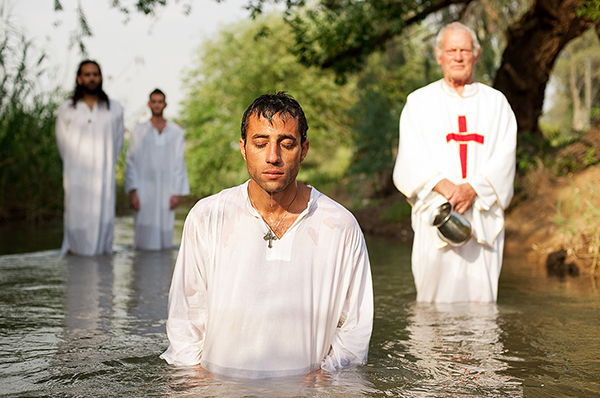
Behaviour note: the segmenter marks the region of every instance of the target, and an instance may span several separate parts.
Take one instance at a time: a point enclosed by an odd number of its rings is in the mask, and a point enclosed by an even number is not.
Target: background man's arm
[[[179,206],[180,202],[180,196],[178,195],[172,195],[170,199],[170,209],[172,210]]]
[[[140,203],[139,198],[137,194],[137,190],[136,189],[129,191],[129,197],[130,205],[135,211],[139,211],[140,209]]]
[[[138,139],[140,126],[136,126],[132,132],[129,144],[126,153],[124,178],[125,180],[125,190],[128,195],[130,205],[135,211],[139,211],[141,207],[139,199],[139,195],[137,195],[138,183],[138,176],[136,162],[138,147]]]
[[[59,108],[56,120],[56,127],[55,131],[57,144],[60,155],[64,162],[65,159],[67,143],[67,137],[68,123],[66,115],[67,111],[66,107],[69,106],[64,104]]]
[[[173,194],[170,198],[169,207],[172,210],[179,206],[181,196],[189,195],[190,193],[187,171],[185,160],[185,147],[186,145],[183,131],[178,128],[179,132],[175,137],[176,155],[174,162],[172,185]]]
[[[113,109],[116,113],[114,137],[115,137],[114,147],[115,151],[115,161],[117,160],[123,148],[124,144],[124,135],[125,131],[124,122],[123,110],[120,104],[115,103],[110,105],[114,106],[118,109]]]

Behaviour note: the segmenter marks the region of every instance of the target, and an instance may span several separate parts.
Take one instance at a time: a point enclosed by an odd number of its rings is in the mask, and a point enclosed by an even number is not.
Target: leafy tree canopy
[[[292,44],[289,29],[279,15],[272,15],[228,27],[220,32],[216,38],[205,41],[198,49],[196,67],[189,71],[186,81],[188,92],[187,98],[184,102],[183,120],[188,136],[188,166],[193,194],[205,196],[246,180],[248,176],[244,162],[239,150],[240,127],[242,114],[255,98],[267,92],[286,91],[299,101],[305,112],[309,126],[308,137],[311,142],[309,153],[303,164],[300,177],[312,184],[322,183],[323,179],[338,180],[346,169],[351,152],[349,118],[346,112],[356,100],[351,83],[343,87],[336,86],[331,75],[315,68],[305,68],[286,49]]]

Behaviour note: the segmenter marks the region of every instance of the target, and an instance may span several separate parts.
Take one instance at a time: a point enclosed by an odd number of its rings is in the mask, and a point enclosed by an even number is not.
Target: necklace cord
[[[298,184],[296,180],[296,191],[295,195],[292,200],[286,208],[284,208],[284,213],[279,219],[276,224],[272,228],[263,217],[263,220],[269,229],[263,238],[266,242],[268,239],[268,247],[272,249],[272,241],[278,239],[276,231],[281,223],[287,216],[292,205],[295,201],[298,195],[299,191]],[[249,193],[248,198],[252,206],[258,211],[258,208],[254,204]],[[271,195],[271,201],[272,199],[272,193]],[[272,208],[272,202],[271,205]]]

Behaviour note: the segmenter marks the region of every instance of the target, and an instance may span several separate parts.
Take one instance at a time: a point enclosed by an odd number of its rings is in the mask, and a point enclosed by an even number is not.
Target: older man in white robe
[[[480,47],[474,32],[457,21],[443,28],[438,35],[435,52],[438,64],[442,67],[444,78],[410,94],[401,115],[399,149],[393,176],[396,185],[412,204],[412,226],[415,233],[412,256],[412,269],[417,292],[417,301],[450,303],[455,302],[496,302],[498,292],[498,283],[503,255],[504,231],[504,211],[512,199],[515,170],[516,119],[504,95],[490,87],[473,81],[474,68],[480,54]],[[448,202],[472,224],[472,237],[464,246],[454,247],[443,240],[431,222],[431,213],[444,202]]]
[[[123,146],[124,127],[123,120],[123,111],[119,103],[109,99],[102,89],[102,76],[99,65],[95,61],[85,60],[80,63],[73,96],[60,106],[56,122],[56,136],[58,148],[63,162],[64,212],[64,234],[61,252],[87,256],[92,256],[112,253],[116,197],[115,166]]]
[[[190,194],[184,153],[185,149],[184,131],[177,124],[164,118],[163,112],[167,105],[165,93],[156,88],[150,95],[148,105],[152,113],[150,120],[135,127],[132,133],[126,157],[125,188],[134,212],[135,225],[134,248],[141,250],[159,250],[172,248],[175,214],[175,210],[180,201],[180,196]]]
[[[318,376],[323,373],[366,363],[373,318],[373,294],[368,254],[362,233],[355,219],[346,209],[315,189],[296,180],[300,164],[308,152],[307,123],[300,105],[285,93],[260,96],[243,115],[240,149],[251,177],[248,182],[199,201],[188,215],[170,289],[167,328],[170,345],[162,357],[171,364],[200,366],[211,373],[239,378],[263,378],[300,375]]]

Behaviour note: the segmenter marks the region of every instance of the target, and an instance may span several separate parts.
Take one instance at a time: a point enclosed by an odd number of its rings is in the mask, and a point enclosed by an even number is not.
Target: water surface
[[[72,256],[60,257],[57,250],[0,256],[0,395],[4,397],[239,397],[248,396],[297,397],[454,397],[458,396],[509,397],[600,397],[600,297],[596,282],[588,277],[561,279],[547,277],[543,269],[529,266],[521,257],[507,255],[500,282],[498,305],[426,305],[415,303],[415,292],[410,269],[410,247],[390,239],[367,237],[374,280],[376,318],[368,365],[330,375],[327,379],[305,381],[302,377],[253,382],[205,377],[194,370],[169,366],[158,357],[168,344],[165,333],[167,298],[171,274],[177,250],[157,252],[137,252],[132,250],[132,218],[117,219],[115,255],[86,258]]]

